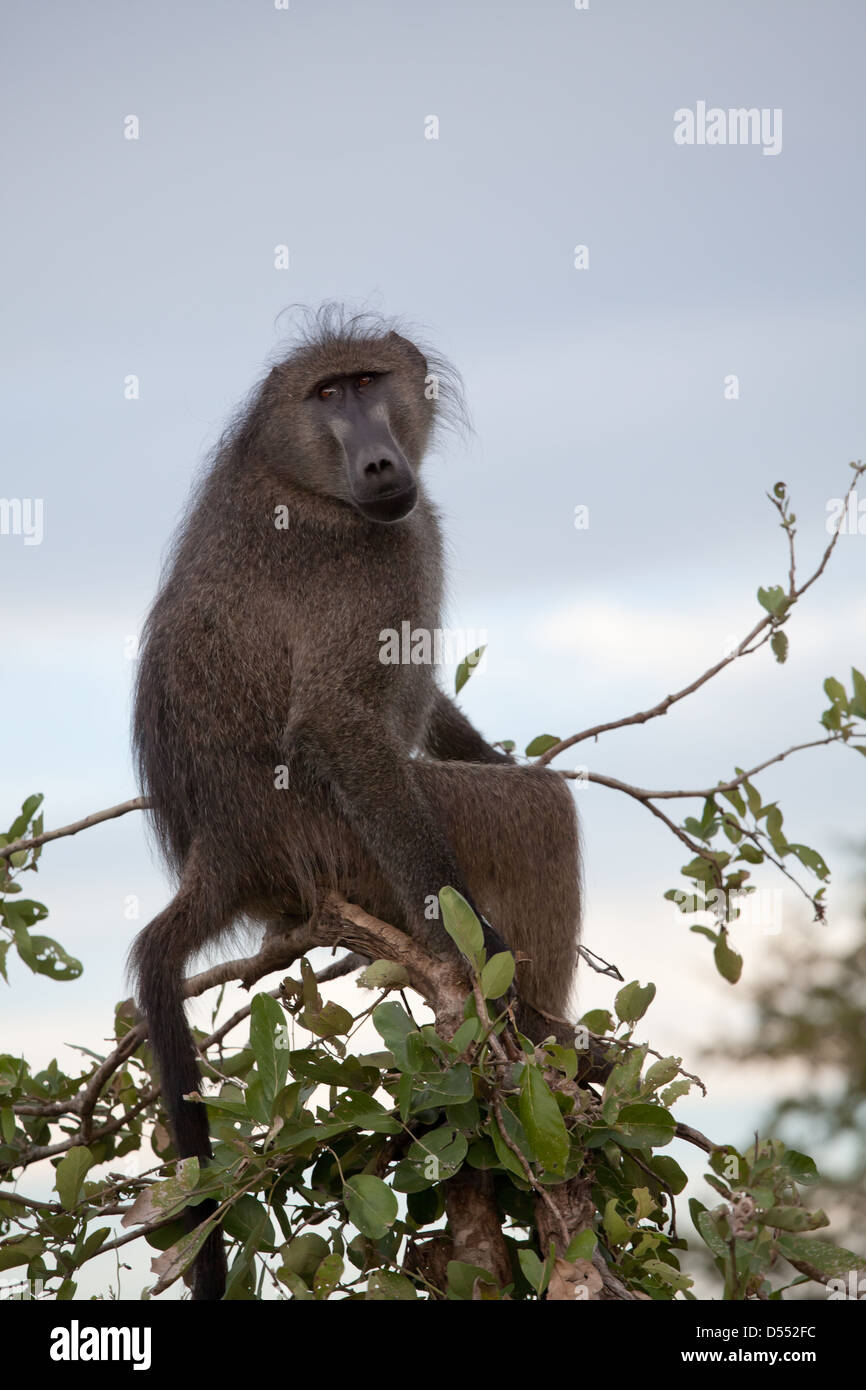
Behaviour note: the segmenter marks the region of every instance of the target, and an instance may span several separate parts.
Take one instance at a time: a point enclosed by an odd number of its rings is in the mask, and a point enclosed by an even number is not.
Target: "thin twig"
[[[625,792],[642,800],[677,799],[709,799],[716,795],[738,788],[768,767],[783,760],[797,752],[831,743],[841,743],[846,742],[836,733],[827,737],[795,745],[731,779],[711,787],[695,789],[652,790],[629,785],[615,779],[589,772],[558,771],[564,778],[589,780]]]
[[[676,1137],[692,1144],[708,1153],[713,1153],[719,1146],[709,1139],[699,1131],[682,1123],[677,1123],[674,1131]]]
[[[32,848],[59,838],[73,835],[96,824],[116,818],[135,810],[147,809],[150,805],[149,799],[142,797],[136,797],[108,809],[90,814],[79,821],[57,829],[44,832],[30,839],[20,839],[0,848],[0,858],[7,858],[14,853]]]
[[[612,730],[646,722],[667,713],[672,706],[700,688],[739,657],[751,654],[770,637],[778,622],[776,615],[769,613],[759,620],[737,648],[676,693],[668,695],[651,708],[617,720],[607,722],[573,735],[553,745],[535,760],[533,765],[546,765],[568,748]],[[836,545],[840,533],[837,529],[825,550],[817,568],[809,579],[789,596],[789,610],[822,574]],[[852,481],[845,497],[846,504],[862,473],[866,472],[866,465],[859,463],[854,469]],[[762,634],[766,634],[754,648],[750,644]]]

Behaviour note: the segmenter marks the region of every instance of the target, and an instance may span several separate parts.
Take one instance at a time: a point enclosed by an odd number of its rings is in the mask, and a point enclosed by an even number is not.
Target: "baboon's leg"
[[[450,885],[472,902],[469,885],[435,806],[419,783],[416,764],[384,735],[370,743],[368,723],[353,721],[351,711],[337,717],[329,710],[329,718],[316,722],[313,717],[289,732],[287,740],[295,767],[305,776],[327,784],[357,841],[379,870],[403,912],[408,933],[441,955],[454,950],[441,925],[425,916],[425,910],[444,885]],[[502,950],[503,943],[496,929],[484,924],[485,938],[491,951]],[[477,908],[480,917],[484,912],[483,906]]]
[[[581,908],[579,835],[572,797],[564,779],[546,769],[509,765],[499,766],[417,760],[414,774],[426,800],[436,808],[474,897],[509,946],[530,958],[517,968],[517,993],[536,1008],[560,1017],[565,1016],[576,967]]]

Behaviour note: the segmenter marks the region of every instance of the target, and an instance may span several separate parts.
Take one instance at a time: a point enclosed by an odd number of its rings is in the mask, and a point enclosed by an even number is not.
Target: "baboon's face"
[[[337,441],[349,499],[358,511],[370,520],[387,523],[400,520],[412,511],[417,501],[417,485],[411,464],[396,439],[391,420],[395,405],[393,373],[372,371],[332,377],[317,383],[306,404],[320,431]]]
[[[425,452],[432,423],[433,405],[425,393],[426,360],[415,346],[395,333],[379,339],[330,343],[289,360],[277,373],[280,377],[277,431],[285,450],[283,457],[297,482],[317,493],[345,502],[370,521],[393,524],[410,515],[418,498],[417,474]]]

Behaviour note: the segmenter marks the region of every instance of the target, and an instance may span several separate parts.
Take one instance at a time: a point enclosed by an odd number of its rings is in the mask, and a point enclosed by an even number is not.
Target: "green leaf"
[[[395,1001],[390,1001],[378,1005],[372,1012],[372,1023],[393,1055],[399,1070],[406,1071],[410,1070],[407,1051],[407,1039],[410,1033],[417,1033],[416,1026],[401,1004]]]
[[[857,668],[852,668],[852,676],[854,697],[850,707],[852,713],[861,718],[866,718],[866,678]]]
[[[623,1245],[631,1238],[631,1230],[629,1226],[619,1213],[617,1209],[617,1197],[610,1197],[606,1203],[603,1218],[603,1227],[613,1245]]]
[[[613,1068],[605,1083],[604,1096],[605,1119],[613,1119],[616,1114],[619,1100],[633,1095],[639,1087],[640,1074],[647,1054],[645,1045],[632,1048]],[[608,1101],[612,1102],[612,1107],[608,1114]]]
[[[615,1031],[615,1026],[611,1013],[605,1009],[598,1008],[589,1011],[581,1017],[580,1022],[591,1032],[598,1035],[604,1035]]]
[[[481,973],[481,985],[483,994],[486,999],[498,999],[505,996],[511,985],[515,974],[515,963],[514,956],[508,950],[496,954],[490,958],[484,966]]]
[[[72,1211],[77,1205],[86,1173],[93,1164],[94,1159],[90,1149],[84,1146],[75,1146],[60,1160],[56,1170],[56,1187],[62,1206],[67,1210]]]
[[[499,1164],[503,1168],[525,1182],[526,1178],[524,1168],[517,1156],[506,1143],[495,1120],[491,1120],[488,1129],[488,1135],[493,1144]],[[510,1141],[525,1155],[529,1145],[528,1140],[522,1125],[506,1103],[502,1108],[502,1121]]]
[[[660,1095],[660,1099],[663,1105],[669,1108],[680,1098],[688,1093],[693,1083],[687,1077],[674,1082],[663,1090]]]
[[[775,850],[781,856],[787,853],[788,847],[786,838],[782,833],[783,816],[778,806],[774,804],[767,809],[766,818],[766,829]]]
[[[28,1236],[0,1248],[0,1271],[27,1264],[44,1253],[44,1242],[36,1236]]]
[[[518,1107],[520,1117],[533,1153],[545,1168],[557,1173],[564,1172],[569,1153],[570,1141],[561,1112],[552,1093],[535,1065],[528,1063],[523,1067]]]
[[[633,1023],[639,1021],[645,1014],[655,996],[656,987],[651,981],[646,987],[641,987],[638,981],[632,981],[621,989],[615,997],[614,1005],[618,1018],[625,1023]]]
[[[783,589],[779,586],[771,586],[767,589],[759,588],[757,592],[757,596],[760,603],[768,612],[777,617],[783,615],[788,606],[788,600]]]
[[[565,1259],[569,1262],[573,1263],[581,1259],[591,1261],[597,1245],[597,1238],[595,1232],[590,1229],[585,1229],[572,1238],[566,1250]]]
[[[38,921],[45,919],[48,915],[48,910],[44,904],[28,899],[17,898],[14,903],[0,904],[0,909],[7,917],[7,924],[12,930],[22,926],[29,929]]]
[[[472,1099],[474,1091],[472,1073],[468,1065],[460,1062],[445,1071],[433,1074],[426,1074],[418,1078],[420,1085],[413,1096],[411,1109],[415,1112],[422,1110],[463,1103]]]
[[[848,713],[849,709],[847,693],[842,683],[832,677],[828,677],[823,684],[824,690],[833,705],[839,707],[843,712]]]
[[[819,1181],[820,1176],[814,1161],[811,1157],[793,1149],[787,1149],[782,1156],[782,1164],[796,1183],[803,1185],[810,1185]]]
[[[457,666],[455,678],[455,693],[458,695],[468,681],[486,649],[486,643],[465,656]]]
[[[110,1227],[101,1227],[89,1233],[82,1245],[80,1252],[77,1256],[77,1262],[83,1264],[96,1254],[112,1231]]]
[[[746,843],[741,846],[737,859],[742,860],[754,864],[759,864],[764,862],[764,852],[750,843]]]
[[[653,1275],[667,1285],[679,1291],[686,1290],[692,1286],[693,1281],[690,1277],[661,1260],[655,1258],[651,1258],[644,1261],[642,1267],[646,1272]]]
[[[687,1185],[688,1179],[686,1174],[674,1159],[667,1155],[653,1155],[649,1161],[649,1165],[664,1184],[677,1196]]]
[[[735,809],[740,817],[745,816],[746,812],[745,802],[736,787],[721,793]]]
[[[563,1073],[567,1080],[571,1081],[576,1077],[578,1068],[577,1051],[573,1048],[566,1048],[558,1044],[549,1043],[544,1048],[544,1056],[549,1059],[551,1065]]]
[[[461,1301],[472,1301],[476,1281],[496,1286],[496,1282],[490,1272],[483,1267],[456,1261],[449,1261],[446,1268],[448,1291],[457,1299]]]
[[[620,1143],[629,1148],[636,1147],[644,1148],[665,1146],[674,1137],[676,1122],[668,1110],[658,1104],[635,1103],[624,1106],[617,1117],[617,1124],[625,1130],[620,1136]]]
[[[815,850],[801,844],[788,844],[788,850],[796,856],[804,866],[816,875],[821,881],[829,878],[829,868],[821,855]]]
[[[133,1225],[177,1214],[185,1207],[201,1176],[198,1158],[192,1157],[178,1163],[175,1175],[144,1190],[139,1194],[125,1220],[124,1224]]]
[[[829,1219],[822,1209],[812,1213],[800,1207],[792,1206],[778,1206],[770,1208],[758,1216],[759,1224],[791,1232],[799,1232],[815,1229],[829,1225]]]
[[[245,1091],[245,1104],[248,1116],[258,1124],[269,1126],[272,1118],[272,1102],[266,1094],[263,1081],[258,1075],[254,1074]]]
[[[777,629],[773,634],[770,641],[770,645],[778,663],[783,664],[787,658],[788,650],[788,638],[784,631]]]
[[[517,1252],[521,1270],[526,1280],[539,1295],[543,1294],[548,1285],[553,1266],[553,1258],[549,1257],[543,1264],[533,1249],[521,1248]]]
[[[343,1194],[349,1218],[359,1231],[375,1240],[381,1239],[387,1232],[396,1220],[398,1212],[397,1200],[393,1192],[381,1179],[369,1174],[357,1174],[344,1183]]]
[[[526,746],[525,753],[527,757],[536,757],[541,755],[561,741],[560,737],[547,734],[543,734],[536,737]]]
[[[451,1039],[451,1046],[454,1053],[458,1055],[478,1039],[482,1031],[482,1026],[477,1016],[464,1020]]]
[[[409,1216],[419,1229],[439,1221],[444,1212],[445,1206],[444,1191],[440,1188],[428,1188],[420,1192],[407,1195],[407,1208]]]
[[[727,932],[722,930],[716,943],[713,954],[717,970],[729,983],[737,983],[742,972],[743,960],[741,956],[728,945]]]
[[[7,838],[3,843],[11,843],[16,840],[24,837],[34,812],[44,800],[42,794],[35,794],[26,799],[22,806],[21,814],[15,819],[10,827]]]
[[[746,794],[749,811],[756,820],[761,814],[761,799],[759,794],[752,784],[746,779],[742,784]],[[742,770],[738,768],[735,769],[738,775],[742,775]]]
[[[328,1001],[320,1008],[313,1009],[309,1008],[305,1009],[302,1018],[304,1025],[318,1037],[327,1038],[348,1034],[354,1021],[353,1016],[348,1010],[333,1001]]]
[[[275,1242],[275,1232],[269,1217],[267,1208],[250,1193],[245,1193],[228,1208],[223,1222],[226,1232],[243,1243],[253,1243],[256,1248],[273,1247]]]
[[[331,1252],[321,1263],[315,1273],[313,1281],[313,1289],[316,1300],[325,1300],[328,1296],[338,1285],[342,1276],[344,1268],[344,1261],[338,1252]]]
[[[684,866],[681,871],[685,877],[691,878],[700,883],[708,890],[712,889],[715,885],[715,875],[716,871],[713,862],[704,856],[698,856],[688,864]]]
[[[414,1286],[406,1276],[390,1270],[379,1269],[371,1272],[368,1280],[365,1301],[417,1301],[417,1292]]]
[[[25,936],[16,936],[16,946],[20,957],[34,973],[41,974],[58,981],[67,981],[79,978],[84,968],[80,961],[72,957],[53,939],[42,936]]]
[[[716,1219],[713,1213],[705,1210],[698,1215],[695,1223],[703,1240],[716,1258],[726,1259],[728,1254],[727,1242],[721,1237],[716,1228]]]
[[[405,1192],[418,1192],[436,1183],[449,1180],[458,1171],[467,1155],[468,1141],[462,1133],[456,1133],[451,1125],[444,1125],[438,1129],[423,1135],[410,1146],[407,1156],[397,1167],[393,1180],[395,1190]]]
[[[817,1238],[811,1238],[795,1235],[782,1235],[778,1241],[778,1247],[785,1256],[793,1261],[804,1262],[812,1265],[822,1273],[830,1277],[840,1277],[851,1270],[866,1270],[866,1257]]]
[[[277,1278],[288,1287],[294,1299],[301,1301],[313,1301],[313,1295],[300,1275],[281,1265],[276,1272]]]
[[[675,1079],[678,1075],[682,1058],[670,1056],[653,1063],[648,1069],[645,1076],[645,1082],[647,1086],[656,1089],[667,1084]]]
[[[450,887],[443,887],[438,894],[444,927],[464,957],[475,965],[480,965],[484,947],[483,929],[476,914],[460,893]]]
[[[357,977],[357,982],[360,987],[368,989],[401,989],[408,985],[409,981],[408,973],[405,968],[397,963],[385,960],[376,960],[364,969]]]
[[[482,1171],[501,1167],[500,1162],[495,1148],[491,1142],[486,1140],[477,1140],[470,1145],[467,1156],[467,1163],[471,1167]]]
[[[42,805],[44,798],[44,794],[33,794],[25,800],[22,806],[22,816],[25,822],[25,826],[31,821],[37,809]]]
[[[310,1232],[298,1236],[282,1247],[283,1269],[294,1273],[309,1283],[316,1270],[329,1252],[328,1243],[316,1233]]]
[[[332,1110],[333,1119],[340,1121],[355,1129],[371,1130],[379,1133],[394,1134],[400,1132],[401,1127],[396,1119],[378,1100],[368,1094],[347,1091],[338,1096]]]
[[[289,1057],[286,1013],[273,997],[265,993],[259,993],[253,999],[251,1007],[250,1045],[255,1056],[269,1118],[277,1092],[286,1084]]]

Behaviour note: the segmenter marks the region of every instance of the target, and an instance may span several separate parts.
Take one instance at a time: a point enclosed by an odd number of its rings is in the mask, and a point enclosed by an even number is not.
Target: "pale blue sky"
[[[135,793],[127,750],[131,664],[123,651],[153,596],[161,556],[201,458],[280,340],[276,317],[287,304],[340,297],[408,317],[459,364],[477,432],[430,462],[428,479],[449,520],[451,624],[489,631],[489,668],[466,688],[464,706],[490,737],[569,732],[647,706],[709,665],[756,617],[755,587],[784,579],[784,544],[764,491],[783,477],[794,495],[804,571],[825,544],[826,503],[848,484],[847,462],[865,452],[862,74],[866,11],[852,2],[626,3],[422,4],[216,3],[17,4],[5,8],[1,66],[4,318],[0,330],[6,420],[1,495],[44,498],[46,535],[40,547],[0,535],[3,643],[1,813],[9,821],[28,792],[45,791],[47,823],[60,824]],[[866,666],[866,536],[842,536],[831,568],[790,625],[791,659],[780,669],[764,651],[655,724],[610,737],[580,757],[600,771],[649,786],[703,785],[815,734],[823,676]],[[660,990],[647,1026],[655,1044],[696,1063],[709,1029],[741,1028],[745,1010],[712,970],[706,943],[672,921],[660,894],[679,882],[680,848],[646,812],[606,790],[581,791],[588,866],[587,943]],[[65,1041],[91,1042],[108,1026],[133,928],[122,903],[138,895],[143,925],[170,892],[146,845],[141,818],[131,817],[48,849],[29,891],[50,905],[50,931],[86,963],[82,981],[65,987],[29,977],[16,962],[1,1046],[47,1058]],[[809,752],[765,778],[766,797],[779,796],[793,838],[817,846],[838,869],[833,940],[855,904],[851,842],[863,836],[863,761],[834,750]],[[675,145],[673,112],[697,104],[782,108],[783,150]],[[770,1092],[757,1075],[752,1094],[714,1067],[710,1102],[683,1106],[683,1118],[726,1139],[744,1134]],[[778,938],[740,940],[751,972]],[[786,886],[785,931],[812,930]],[[610,985],[584,977],[583,1006],[610,1001]],[[141,400],[123,400],[126,374],[140,376]],[[572,268],[575,244],[590,246],[589,270]],[[723,399],[725,374],[739,375],[740,400]],[[573,529],[576,504],[590,506],[589,531]],[[290,269],[274,270],[273,249],[288,244]],[[140,118],[140,140],[122,138],[127,115]],[[427,116],[439,117],[440,139],[423,138]]]

